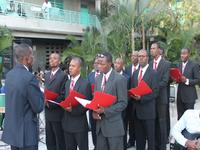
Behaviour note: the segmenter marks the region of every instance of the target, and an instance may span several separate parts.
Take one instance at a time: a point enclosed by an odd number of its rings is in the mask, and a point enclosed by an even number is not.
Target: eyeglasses
[[[142,58],[147,57],[146,55],[138,55],[138,58]]]
[[[106,57],[102,54],[97,54],[96,58],[97,57],[102,58]]]

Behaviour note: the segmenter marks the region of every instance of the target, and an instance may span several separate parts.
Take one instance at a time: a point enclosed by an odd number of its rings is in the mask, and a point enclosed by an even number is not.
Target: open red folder
[[[78,105],[79,104],[75,98],[75,97],[84,98],[86,97],[82,94],[74,90],[72,90],[72,92],[71,90],[68,96],[68,97],[65,98],[65,100],[57,104],[64,108],[70,107],[70,106],[74,107]]]
[[[152,90],[144,80],[141,80],[138,86],[129,90],[128,93],[129,96],[134,95],[143,96],[149,94],[153,92]]]
[[[177,82],[180,82],[180,80],[182,76],[182,74],[178,68],[171,68],[170,70],[170,74],[171,78]]]
[[[45,89],[44,92],[45,100],[51,100],[53,101],[60,95],[56,93],[47,89]]]
[[[102,92],[95,92],[93,97],[92,101],[77,97],[75,97],[78,102],[85,107],[92,110],[96,110],[97,109],[101,106],[102,107],[106,107],[104,108],[111,106],[114,102],[116,100],[116,96],[113,96],[113,95]]]

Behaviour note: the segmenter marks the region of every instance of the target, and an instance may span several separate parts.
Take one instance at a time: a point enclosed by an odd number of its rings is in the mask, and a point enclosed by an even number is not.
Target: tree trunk
[[[135,36],[134,26],[132,26],[131,37],[131,43],[132,51],[135,51],[135,39],[134,34]]]
[[[143,19],[142,20],[142,41],[143,49],[145,50],[146,49],[145,36],[145,31]]]

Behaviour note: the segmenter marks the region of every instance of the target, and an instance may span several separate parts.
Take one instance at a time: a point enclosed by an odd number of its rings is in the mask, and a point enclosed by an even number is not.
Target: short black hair
[[[107,52],[103,52],[101,55],[106,58],[107,62],[112,63],[113,63],[113,59],[111,54],[110,53],[106,51]]]
[[[33,44],[31,39],[23,38],[21,38],[20,41],[21,44],[26,44],[30,46],[32,48],[33,48]]]
[[[157,48],[161,49],[161,45],[160,42],[153,42],[152,45],[155,44],[157,45]]]
[[[76,56],[72,56],[70,63],[73,59],[74,60],[78,61],[81,67],[85,66],[84,65],[84,61],[82,57]]]
[[[29,56],[32,50],[30,46],[28,44],[22,43],[23,44],[19,44],[14,47],[14,54],[17,61],[17,62],[21,62],[22,60],[25,56]]]
[[[184,47],[186,48],[182,48],[182,50],[187,50],[189,54],[191,52],[190,48]]]

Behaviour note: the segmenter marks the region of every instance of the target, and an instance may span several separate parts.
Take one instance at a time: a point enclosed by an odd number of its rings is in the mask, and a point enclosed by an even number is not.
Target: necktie
[[[141,68],[139,73],[138,80],[138,85],[142,79],[142,70]]]
[[[104,91],[105,90],[106,82],[106,77],[107,76],[103,75],[103,78],[101,90]]]
[[[73,90],[74,88],[74,80],[71,80],[70,85],[70,90]]]
[[[50,81],[53,77],[53,73],[51,73],[50,76]]]
[[[157,63],[158,62],[154,61],[154,70],[157,70]]]

